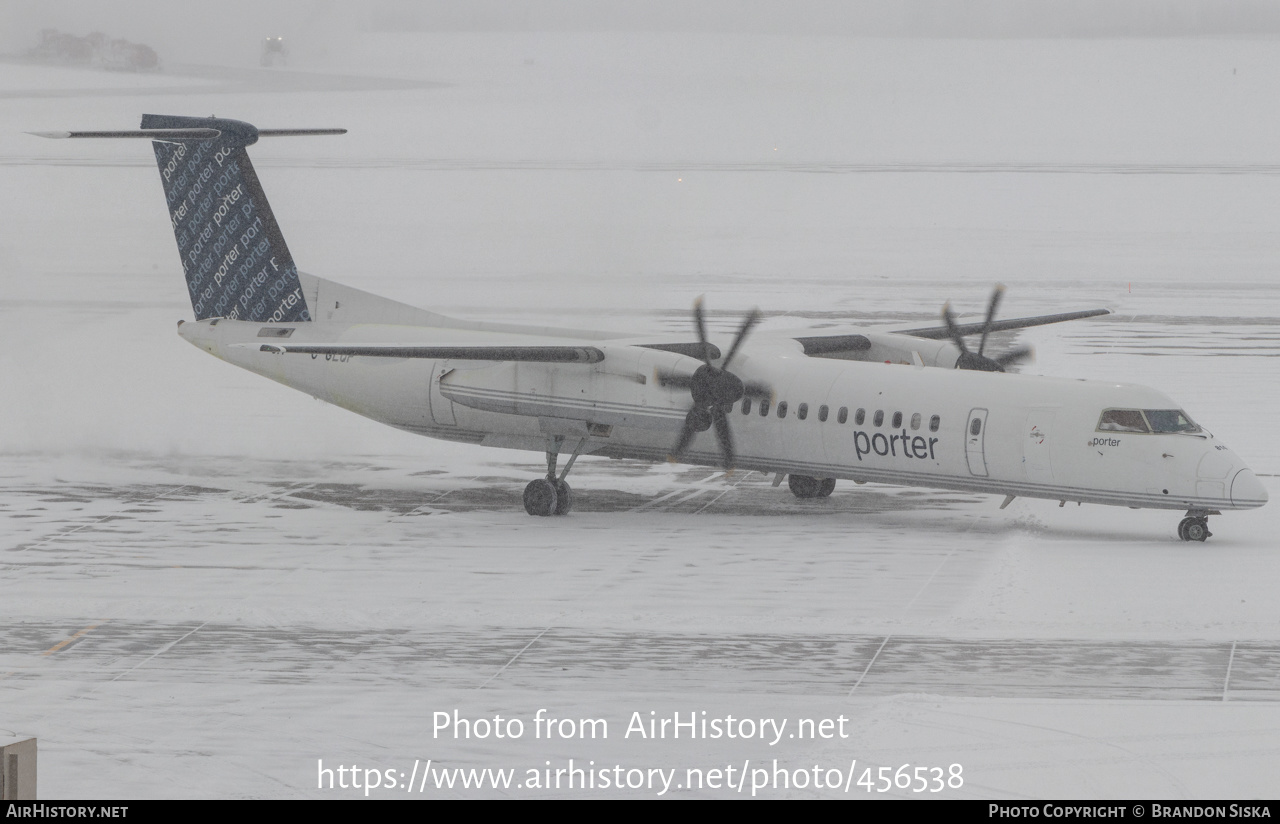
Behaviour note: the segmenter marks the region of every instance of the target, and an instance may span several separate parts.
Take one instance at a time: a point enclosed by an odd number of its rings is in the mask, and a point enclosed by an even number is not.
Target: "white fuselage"
[[[734,374],[772,387],[773,395],[763,416],[760,401],[735,403],[729,416],[740,469],[1127,506],[1204,511],[1251,508],[1265,504],[1266,492],[1244,462],[1207,432],[1158,434],[1098,430],[1100,413],[1108,408],[1177,409],[1168,397],[1143,386],[805,356],[794,338],[757,332],[734,359]],[[388,425],[435,438],[542,452],[559,437],[565,452],[665,461],[690,408],[689,390],[658,385],[654,370],[693,372],[700,361],[595,331],[580,337],[406,324],[355,324],[322,320],[298,325],[289,342],[514,345],[592,344],[606,354],[595,364],[494,363],[357,356],[281,354],[259,351],[261,323],[217,320],[181,324],[181,336],[222,359]],[[697,435],[680,462],[716,466],[722,462],[713,431]],[[918,341],[926,364],[946,359],[935,341]]]

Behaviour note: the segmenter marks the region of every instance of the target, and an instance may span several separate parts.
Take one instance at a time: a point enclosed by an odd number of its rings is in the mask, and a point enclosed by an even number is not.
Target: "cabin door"
[[[986,425],[988,410],[984,408],[975,408],[969,413],[966,431],[966,455],[970,472],[973,476],[988,477],[988,472],[985,460],[984,447]]]

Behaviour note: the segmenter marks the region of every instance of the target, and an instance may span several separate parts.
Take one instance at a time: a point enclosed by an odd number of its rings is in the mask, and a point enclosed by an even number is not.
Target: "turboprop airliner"
[[[528,483],[522,501],[530,516],[566,515],[573,503],[567,476],[581,454],[769,472],[800,498],[827,497],[840,479],[1002,494],[1002,508],[1018,497],[1185,511],[1177,532],[1184,541],[1205,541],[1210,514],[1263,506],[1268,493],[1241,459],[1161,392],[1144,386],[1005,373],[1006,367],[1029,354],[1021,349],[996,358],[984,354],[990,333],[1106,314],[1105,309],[996,321],[1001,288],[993,292],[983,323],[958,324],[945,307],[941,325],[922,328],[842,330],[839,334],[811,334],[813,330],[752,332],[761,316],[750,312],[723,349],[708,337],[701,300],[694,306],[689,336],[561,329],[453,319],[298,271],[245,149],[263,137],[341,134],[343,129],[266,129],[224,118],[143,115],[139,131],[40,133],[42,137],[149,138],[157,161],[195,317],[177,327],[181,337],[216,357],[393,427],[435,438],[546,454],[546,474]],[[980,334],[976,349],[965,341]]]

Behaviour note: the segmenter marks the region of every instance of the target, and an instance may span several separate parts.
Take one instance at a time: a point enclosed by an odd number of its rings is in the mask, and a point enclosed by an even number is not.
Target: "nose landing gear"
[[[563,436],[548,438],[547,459],[547,477],[531,481],[526,487],[523,494],[523,503],[528,514],[542,517],[568,514],[572,505],[571,489],[565,479],[586,442],[586,438],[580,439],[573,453],[558,477],[556,473],[558,455],[564,440]]]
[[[1203,511],[1191,510],[1178,526],[1178,534],[1181,540],[1203,542],[1212,536],[1207,524],[1209,514],[1218,514]]]

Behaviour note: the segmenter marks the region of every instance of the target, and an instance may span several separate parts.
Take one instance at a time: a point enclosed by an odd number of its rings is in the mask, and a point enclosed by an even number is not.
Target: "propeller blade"
[[[1004,292],[1005,288],[1002,284],[997,284],[993,291],[989,304],[978,351],[979,356],[984,353],[985,347],[994,319],[999,304]]]
[[[970,370],[993,372],[1004,372],[1007,366],[1030,357],[1033,351],[1028,347],[1022,347],[1006,353],[996,358],[987,357],[984,353],[990,334],[998,328],[1022,328],[1004,323],[996,323],[995,318],[1006,287],[1002,284],[996,284],[989,300],[985,319],[981,326],[977,324],[968,324],[964,327],[967,333],[974,334],[981,330],[981,339],[976,352],[970,352],[965,346],[960,330],[955,324],[949,302],[943,307],[943,317],[947,334],[961,352],[954,368]]]
[[[668,461],[674,461],[683,454],[699,430],[694,415],[696,407],[687,414],[686,419],[678,440],[668,456]]]
[[[949,302],[943,306],[943,320],[952,341],[957,347],[961,351],[962,355],[968,354],[968,350],[963,340],[956,327]]]
[[[723,408],[715,407],[712,412],[715,430],[721,453],[724,469],[729,470],[733,468],[735,459],[735,451],[729,423]]]
[[[674,462],[684,453],[698,433],[714,427],[724,468],[731,470],[737,458],[728,417],[737,401],[743,397],[772,398],[773,392],[770,386],[758,382],[746,383],[727,369],[752,329],[761,319],[760,311],[753,309],[747,314],[740,325],[729,351],[718,368],[711,364],[712,351],[719,354],[707,341],[703,301],[701,296],[694,301],[693,314],[703,364],[691,375],[666,372],[660,369],[654,371],[655,382],[664,387],[689,388],[694,404],[688,411],[677,442],[667,458]]]
[[[702,357],[705,364],[710,367],[710,363],[708,351],[708,344],[703,313],[703,297],[699,296],[695,301],[694,306],[694,315],[697,334],[699,342],[702,348]]]
[[[1033,349],[1030,347],[1021,347],[1004,354],[993,360],[1003,368],[1023,360],[1033,357]]]
[[[971,352],[962,352],[956,363],[955,369],[979,371],[998,372],[1003,371],[1002,367],[994,360]]]
[[[721,369],[728,369],[730,363],[733,359],[742,343],[751,329],[760,321],[761,315],[758,309],[753,309],[746,317],[741,325],[728,353],[721,365]]]

